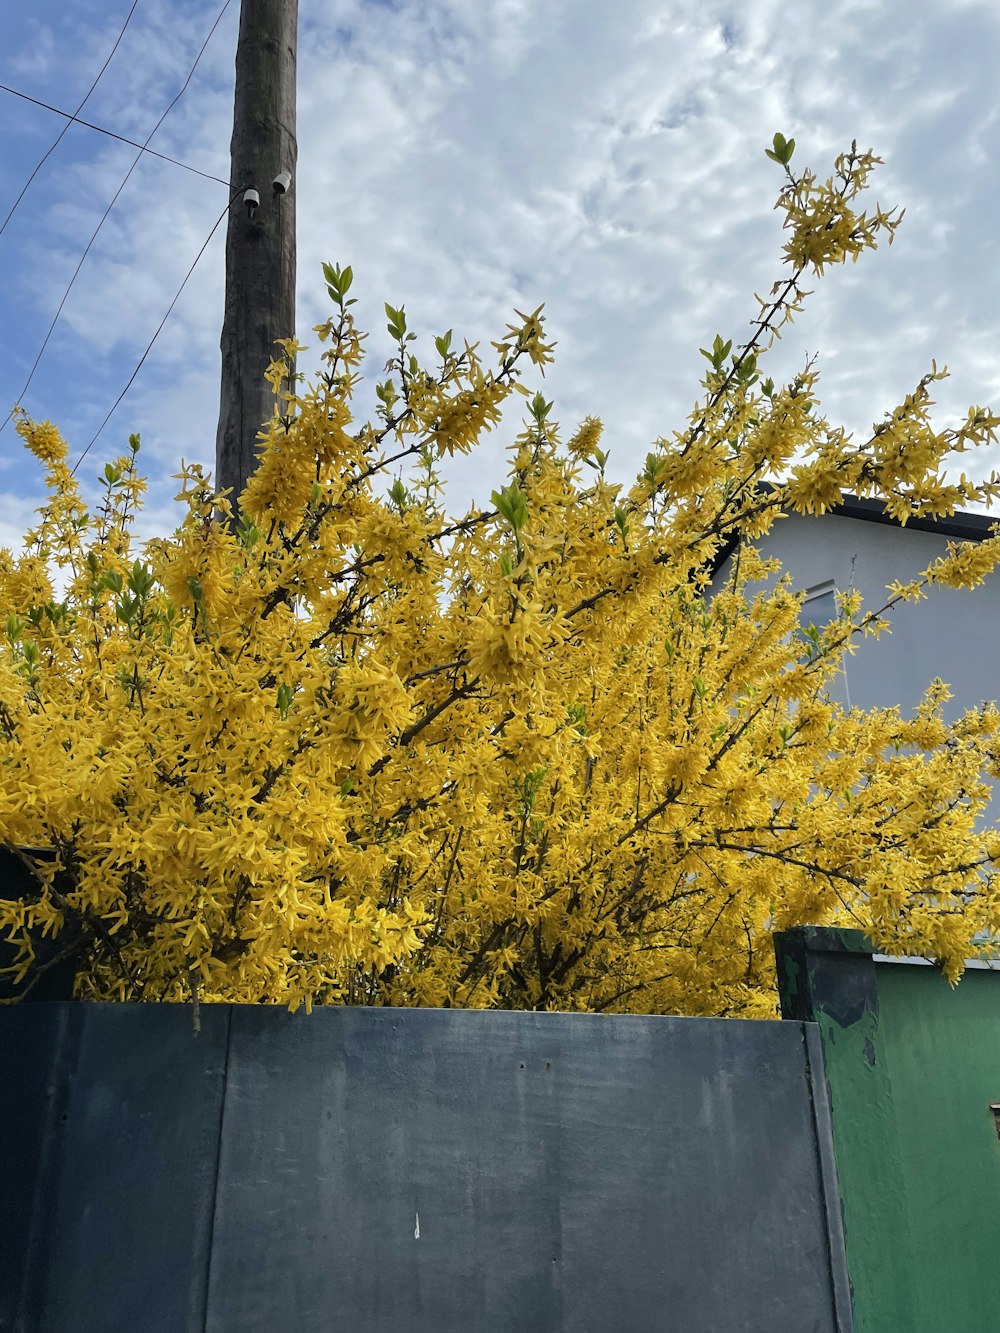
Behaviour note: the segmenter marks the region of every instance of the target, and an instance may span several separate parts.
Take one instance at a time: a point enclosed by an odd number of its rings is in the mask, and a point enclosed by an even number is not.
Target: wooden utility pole
[[[296,238],[295,218],[296,120],[296,81],[298,0],[242,0],[236,63],[236,80],[230,178],[235,197],[228,217],[225,310],[221,341],[222,361],[221,401],[216,450],[216,486],[232,489],[233,507],[255,466],[255,436],[274,409],[273,393],[262,377],[277,351],[274,340],[293,336],[295,329]],[[246,191],[257,191],[257,205]]]

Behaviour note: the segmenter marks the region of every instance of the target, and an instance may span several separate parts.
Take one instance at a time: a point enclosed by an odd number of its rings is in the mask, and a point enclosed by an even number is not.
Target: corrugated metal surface
[[[185,1008],[47,1004],[0,1010],[6,1077],[0,1097],[0,1176],[8,1185],[0,1295],[0,1329],[31,1333],[325,1333],[341,1328],[357,1333],[608,1333],[664,1329],[706,1333],[823,1333],[850,1327],[824,1082],[812,1031],[803,1024],[579,1015],[328,1009],[297,1017],[269,1007],[202,1007],[200,1036]]]

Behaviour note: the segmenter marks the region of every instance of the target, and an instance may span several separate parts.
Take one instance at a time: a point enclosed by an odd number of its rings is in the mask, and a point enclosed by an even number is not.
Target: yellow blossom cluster
[[[900,521],[996,498],[998,480],[943,482],[946,455],[994,443],[997,417],[976,408],[958,430],[935,432],[928,417],[930,376],[864,440],[823,419],[812,364],[785,386],[761,377],[770,338],[802,304],[801,274],[872,248],[894,217],[853,211],[874,158],[851,150],[826,186],[790,170],[791,143],[776,142],[792,273],[776,285],[744,347],[714,340],[702,396],[684,429],[657,442],[631,488],[608,481],[601,423],[588,417],[563,446],[550,402],[523,389],[522,371],[552,358],[541,310],[516,317],[487,362],[473,346],[435,338],[436,361],[421,361],[402,312],[386,307],[397,351],[378,386],[375,419],[353,420],[364,347],[347,299],[351,270],[323,266],[335,313],[318,330],[324,369],[310,388],[289,380],[290,342],[269,372],[278,405],[259,437],[259,463],[237,505],[194,466],[180,471],[182,520],[174,536],[136,547],[132,522],[142,494],[137,443],[105,469],[101,506],[87,513],[54,427],[20,418],[19,433],[46,473],[50,495],[21,552],[0,552],[0,841],[30,872],[32,891],[0,904],[0,938],[15,982],[31,987],[41,937],[79,956],[79,994],[104,998],[485,1006],[764,1015],[775,1013],[771,932],[800,922],[859,925],[884,949],[931,954],[956,978],[964,955],[997,939],[1000,905],[991,867],[1000,839],[983,826],[1000,720],[991,705],[946,722],[947,690],[935,682],[916,715],[841,710],[828,687],[859,635],[878,635],[893,604],[933,582],[973,587],[1000,561],[1000,539],[956,549],[873,611],[845,598],[828,626],[800,625],[801,598],[752,547],[783,511],[824,512],[847,490],[880,497]],[[490,508],[450,517],[441,504],[436,459],[475,447],[519,392],[528,414]],[[718,562],[736,546],[738,553],[721,583]]]

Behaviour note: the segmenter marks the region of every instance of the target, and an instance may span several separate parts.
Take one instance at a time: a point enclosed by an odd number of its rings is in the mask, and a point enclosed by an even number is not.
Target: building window
[[[837,618],[836,587],[835,580],[829,579],[806,588],[803,601],[801,620],[803,625],[813,624],[819,629]],[[837,676],[830,682],[829,691],[831,699],[847,709],[851,707],[846,657]]]

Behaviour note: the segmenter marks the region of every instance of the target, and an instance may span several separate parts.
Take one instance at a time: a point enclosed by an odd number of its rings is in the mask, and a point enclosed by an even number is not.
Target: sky
[[[545,305],[557,358],[541,385],[567,435],[585,414],[602,417],[613,479],[630,481],[654,440],[681,428],[697,397],[704,362],[697,351],[715,336],[745,340],[755,301],[781,274],[780,169],[763,154],[776,129],[797,140],[795,160],[825,175],[854,138],[886,160],[873,179],[870,202],[907,208],[894,245],[826,276],[767,364],[776,381],[792,376],[808,355],[818,354],[821,404],[833,423],[864,433],[901,399],[936,359],[953,373],[937,390],[936,424],[955,422],[971,404],[1000,406],[1000,266],[995,261],[1000,180],[1000,6],[975,0],[798,0],[615,0],[300,0],[298,115],[298,333],[303,342],[328,310],[320,262],[351,263],[360,326],[370,329],[369,382],[390,354],[382,302],[404,307],[426,350],[444,329],[485,345],[501,334],[513,310]],[[226,203],[225,186],[145,156],[130,177],[82,266],[23,402],[31,415],[58,423],[76,461],[124,386]],[[226,229],[220,225],[130,390],[78,470],[86,493],[97,495],[97,476],[137,430],[150,489],[142,532],[169,532],[180,518],[172,476],[182,459],[214,467]],[[0,418],[18,397],[89,238],[136,156],[135,150],[73,124],[24,195],[0,240]],[[139,0],[117,51],[81,116],[141,142],[183,84],[224,0]],[[72,112],[113,48],[132,0],[37,0],[9,16],[0,63],[0,83]],[[188,86],[150,145],[204,172],[227,180],[239,0],[230,1]],[[65,122],[47,111],[0,92],[0,221]],[[42,497],[41,477],[9,424],[0,436],[0,544],[17,545]],[[449,507],[488,502],[520,422],[515,413],[470,457],[447,466]],[[969,469],[979,475],[997,463],[985,456]]]

